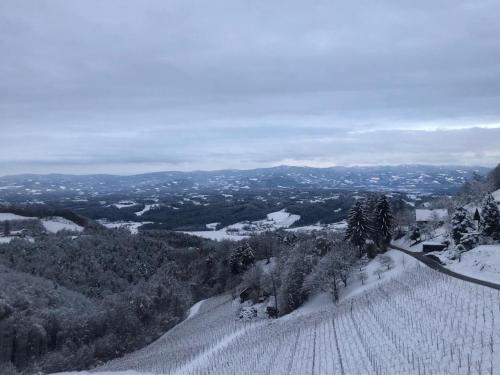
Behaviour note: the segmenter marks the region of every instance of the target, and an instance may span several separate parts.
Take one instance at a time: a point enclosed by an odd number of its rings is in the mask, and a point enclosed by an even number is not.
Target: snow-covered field
[[[279,229],[284,229],[288,231],[301,232],[325,231],[345,230],[347,223],[343,221],[337,223],[327,224],[317,224],[299,227],[290,227],[300,219],[300,215],[290,214],[285,209],[268,214],[266,218],[267,219],[249,222],[241,222],[227,226],[218,230],[214,230],[219,223],[212,223],[206,224],[207,229],[213,229],[210,231],[188,231],[183,233],[214,240],[224,240],[224,239],[237,241],[247,238],[251,235],[267,231],[273,231]]]
[[[266,219],[256,221],[236,223],[220,229],[219,230],[205,231],[195,231],[183,232],[185,233],[196,236],[214,240],[221,240],[225,239],[234,240],[239,240],[247,238],[252,234],[254,234],[266,231],[271,231],[283,228],[288,228],[300,219],[300,215],[290,214],[285,209],[268,214],[267,215]],[[207,224],[207,228],[214,228],[213,224],[219,224],[217,223]]]
[[[65,230],[78,232],[82,232],[84,228],[82,226],[78,225],[71,221],[61,217],[50,217],[41,219],[42,224],[47,231],[51,233],[57,233],[60,231]]]
[[[309,233],[315,231],[342,231],[346,229],[347,227],[347,223],[345,220],[336,223],[326,224],[320,224],[320,223],[312,225],[305,226],[299,227],[295,227],[286,229],[287,231],[300,232]]]
[[[34,242],[34,238],[29,236],[22,237],[16,236],[0,236],[0,244],[10,243],[12,241],[16,239],[19,239],[31,242],[33,243]]]
[[[153,222],[124,222],[126,221],[120,222],[109,222],[105,220],[98,220],[99,223],[108,228],[113,229],[123,228],[128,230],[133,234],[138,234],[139,230],[140,227],[145,224],[150,224]]]
[[[365,285],[353,284],[345,293],[340,303],[335,306],[326,298],[316,298],[294,313],[276,320],[258,319],[249,323],[237,320],[239,304],[227,296],[216,297],[205,301],[194,309],[198,311],[148,347],[102,366],[94,374],[106,371],[119,371],[114,375],[131,374],[124,371],[135,371],[143,373],[186,375],[191,374],[237,375],[274,374],[318,375],[329,374],[353,375],[420,374],[500,374],[500,291],[456,279],[437,272],[396,251],[387,252],[395,260],[395,267],[378,277],[372,273],[381,266],[376,259],[364,268],[370,276]]]
[[[429,254],[433,255],[439,258],[443,266],[454,272],[477,279],[494,283],[500,284],[500,244],[495,245],[481,245],[462,253],[459,260],[453,248],[439,252],[430,252]],[[415,245],[411,246],[411,241],[405,238],[393,241],[393,244],[410,251],[418,252],[422,252],[422,247],[425,242],[422,242]],[[440,243],[446,239],[444,228],[438,228],[435,233],[435,239],[436,243]]]
[[[36,220],[39,218],[33,217],[21,216],[16,214],[10,213],[0,213],[0,221],[8,221],[27,220]]]
[[[460,259],[450,259],[453,251],[445,251],[440,253],[434,252],[431,254],[438,256],[445,266],[447,268],[455,272],[478,279],[495,283],[500,285],[500,245],[480,245],[462,254]]]
[[[47,232],[53,233],[57,233],[62,230],[65,230],[77,232],[82,232],[84,228],[71,221],[59,216],[39,218],[37,217],[33,217],[23,216],[11,213],[0,213],[0,222],[7,221],[14,221],[39,220],[40,222]],[[15,237],[0,237],[0,243],[6,243],[11,241]]]

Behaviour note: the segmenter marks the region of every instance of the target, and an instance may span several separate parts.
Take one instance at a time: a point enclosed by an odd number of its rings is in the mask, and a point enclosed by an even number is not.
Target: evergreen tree
[[[454,240],[457,245],[461,243],[463,237],[470,232],[474,231],[474,225],[468,214],[467,210],[462,207],[458,207],[455,211],[451,221],[452,227],[452,236]]]
[[[377,242],[376,223],[377,205],[380,197],[380,193],[369,193],[366,200],[365,207],[365,214],[368,222],[368,226],[370,231],[368,236],[375,242]]]
[[[485,198],[482,207],[482,215],[483,217],[481,225],[481,231],[483,235],[489,236],[493,236],[500,232],[500,213],[497,205],[492,195],[488,194]]]
[[[500,189],[500,163],[489,173],[488,178],[488,179],[491,184],[493,189]]]
[[[303,283],[306,277],[311,271],[312,267],[311,256],[311,251],[313,247],[311,243],[299,243],[287,255],[282,266],[281,279],[281,284],[278,293],[279,310],[281,314],[286,314],[296,309],[306,300],[308,292],[304,287]]]
[[[348,227],[347,227],[345,239],[350,241],[354,245],[358,247],[360,257],[362,254],[363,248],[366,240],[370,232],[370,228],[368,220],[364,211],[363,205],[361,201],[357,201],[350,211],[348,219]]]
[[[392,237],[393,221],[393,217],[390,206],[385,195],[382,195],[379,199],[375,211],[374,230],[375,236],[375,240],[377,244],[381,249],[385,250],[390,242]]]
[[[10,223],[9,221],[5,221],[4,224],[4,236],[6,237],[10,236],[11,232],[10,231]]]
[[[238,274],[248,270],[255,260],[254,252],[248,243],[237,247],[233,252],[230,257],[229,262],[230,269],[233,274]]]

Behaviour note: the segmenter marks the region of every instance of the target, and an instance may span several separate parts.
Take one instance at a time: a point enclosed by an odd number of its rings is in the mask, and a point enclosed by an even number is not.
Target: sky
[[[493,166],[500,162],[500,4],[498,0],[343,1],[333,0],[133,0],[1,0],[0,11],[0,175],[23,173],[106,173],[127,174],[165,170],[185,170],[264,167],[284,164],[314,166],[402,164],[440,164]]]

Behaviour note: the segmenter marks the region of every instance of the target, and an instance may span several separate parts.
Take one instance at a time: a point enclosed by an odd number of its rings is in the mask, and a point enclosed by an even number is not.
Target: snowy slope
[[[299,227],[295,227],[286,229],[288,231],[297,232],[310,233],[314,231],[344,231],[347,227],[347,222],[344,220],[339,222],[328,224],[324,224],[318,223],[316,224]]]
[[[437,253],[432,253],[437,256],[438,256],[445,265],[445,267],[455,272],[478,279],[495,283],[500,285],[500,244],[498,245],[484,245],[478,246],[468,251],[463,253],[460,260],[451,260],[448,258],[449,252]]]
[[[46,218],[41,219],[41,223],[48,232],[53,233],[57,233],[60,231],[64,230],[78,232],[82,232],[84,228],[82,226],[78,225],[71,221],[61,217],[52,217]]]
[[[135,213],[136,216],[141,216],[145,213],[153,209],[160,207],[159,204],[146,204],[144,209],[140,211],[136,212]]]
[[[144,225],[146,224],[150,224],[153,222],[133,222],[129,221],[115,222],[109,222],[105,220],[98,220],[99,223],[106,227],[110,229],[116,229],[121,228],[129,230],[132,234],[138,234],[139,232],[139,228]]]
[[[74,231],[75,232],[82,232],[84,228],[69,220],[59,216],[39,218],[37,217],[33,217],[23,216],[11,213],[0,213],[0,222],[7,221],[17,221],[36,220],[40,222],[47,232],[53,233],[57,233],[62,230]],[[11,242],[9,241],[13,238],[7,237],[0,238],[0,243]]]
[[[191,374],[238,375],[272,374],[281,375],[361,374],[366,375],[391,374],[496,374],[500,372],[500,295],[498,291],[448,277],[416,262],[406,255],[388,252],[395,262],[395,267],[381,278],[373,277],[361,288],[355,286],[348,290],[339,304],[334,305],[323,296],[317,297],[294,314],[275,320],[262,319],[252,323],[243,323],[236,318],[239,304],[225,296],[209,299],[202,303],[197,314],[186,320],[150,346],[102,366],[96,371],[119,371],[120,375],[129,370],[145,373],[185,375]],[[375,260],[365,267],[365,272],[371,272],[381,265]]]
[[[214,240],[221,240],[225,239],[232,240],[239,240],[247,238],[251,235],[265,231],[271,231],[284,228],[288,228],[300,219],[300,215],[290,214],[284,209],[279,211],[267,214],[266,219],[248,222],[239,222],[217,230],[207,231],[188,231],[183,233]],[[206,228],[213,228],[219,223],[208,223]]]
[[[16,214],[10,213],[0,213],[0,221],[7,221],[26,220],[36,220],[39,219],[35,217],[31,217],[21,216]]]

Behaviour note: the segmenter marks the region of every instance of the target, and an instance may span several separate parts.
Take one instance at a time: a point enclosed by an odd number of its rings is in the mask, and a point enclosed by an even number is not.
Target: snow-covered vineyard
[[[335,307],[306,309],[277,320],[257,320],[243,323],[236,318],[240,305],[228,296],[213,298],[204,302],[196,313],[150,346],[99,368],[97,372],[111,371],[185,375],[224,374],[289,374],[306,375],[339,374],[343,375],[428,374],[500,374],[500,292],[452,278],[432,270],[404,256],[398,259],[398,267],[406,267],[403,272],[359,293],[352,293]]]

